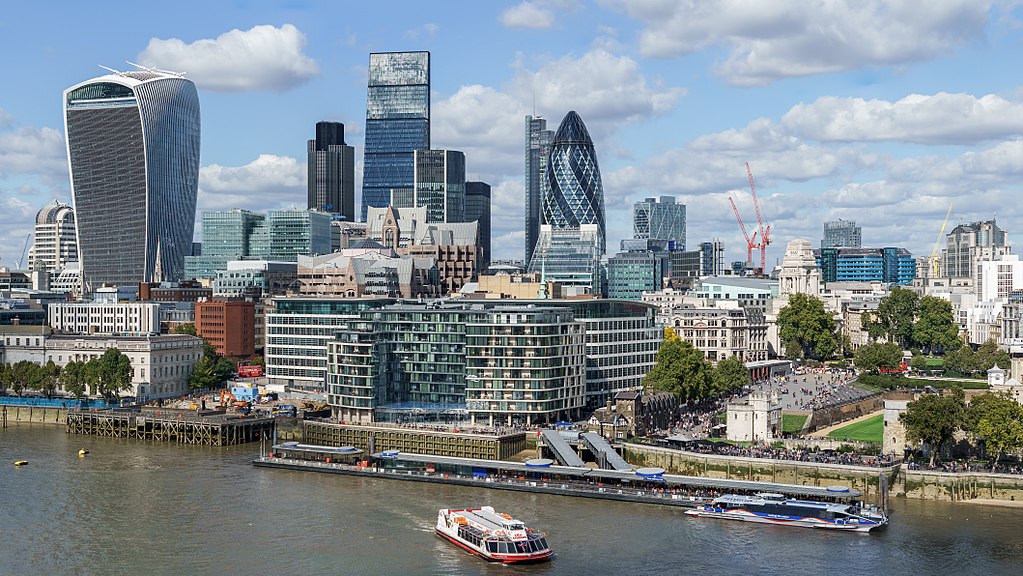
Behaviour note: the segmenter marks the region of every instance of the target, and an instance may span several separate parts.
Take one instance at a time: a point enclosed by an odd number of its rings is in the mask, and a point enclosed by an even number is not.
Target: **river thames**
[[[897,574],[905,576],[948,574],[1006,575],[1023,573],[1023,508],[894,500],[890,527],[873,534],[839,533],[692,518],[677,508],[431,484],[257,468],[250,465],[259,445],[230,448],[204,448],[68,435],[58,426],[19,424],[0,431],[0,574],[273,574],[277,575],[352,574],[624,574],[743,574]],[[488,564],[439,539],[432,531],[438,508],[486,505],[511,514],[546,533],[557,557],[549,564],[515,567]],[[29,465],[15,469],[14,460],[29,459]],[[92,451],[86,458],[77,457],[80,447]]]

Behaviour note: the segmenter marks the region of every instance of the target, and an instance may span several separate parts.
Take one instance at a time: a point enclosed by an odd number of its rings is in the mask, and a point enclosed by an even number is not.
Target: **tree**
[[[922,354],[915,354],[911,360],[910,365],[914,370],[919,371],[923,371],[927,369],[927,357]]]
[[[1003,369],[1008,369],[1012,363],[1009,355],[1006,351],[999,349],[994,340],[990,339],[980,346],[976,352],[976,368],[980,371],[986,371],[992,368],[996,365]]]
[[[1023,448],[1023,407],[1007,394],[987,393],[973,398],[966,410],[963,429],[969,431],[976,437],[984,441],[986,450],[995,454],[991,460],[993,470],[1002,454]]]
[[[194,365],[192,372],[189,376],[189,386],[193,389],[209,389],[213,388],[222,381],[218,379],[214,365],[207,357],[201,357],[198,362]]]
[[[259,366],[265,368],[265,358],[261,355],[254,355],[249,359],[250,364]]]
[[[644,379],[644,386],[649,389],[674,393],[684,401],[701,399],[709,395],[711,382],[711,370],[702,353],[690,343],[681,340],[672,328],[667,328],[665,332],[665,337],[657,353],[655,365]]]
[[[942,396],[930,394],[922,396],[916,400],[908,403],[906,411],[899,417],[906,429],[907,439],[911,442],[926,442],[931,448],[930,465],[933,466],[938,452],[943,445],[952,438],[955,431],[961,426],[965,419],[965,408],[963,389],[955,388],[951,394]]]
[[[227,358],[221,356],[214,365],[214,372],[216,376],[218,384],[223,382],[237,372],[237,368],[234,362]]]
[[[788,304],[780,311],[777,321],[780,331],[781,341],[786,343],[786,352],[791,356],[790,346],[798,345],[799,353],[797,357],[812,358],[823,360],[832,358],[838,346],[835,334],[835,321],[833,315],[825,310],[823,301],[813,296],[801,293],[790,295]]]
[[[916,316],[918,304],[918,297],[915,292],[897,286],[892,288],[888,295],[880,300],[877,310],[866,317],[864,321],[864,325],[870,337],[875,340],[883,338],[904,348],[913,340],[913,324]]]
[[[9,380],[11,372],[10,371],[11,368],[9,364],[4,363],[0,365],[0,394],[6,394],[6,390],[10,385],[10,380]]]
[[[947,371],[962,375],[968,375],[972,374],[978,370],[978,360],[975,352],[968,346],[963,346],[945,355],[944,360],[944,366]]]
[[[171,334],[182,334],[194,336],[197,336],[197,331],[194,323],[185,323],[177,326],[171,330]]]
[[[101,375],[100,364],[97,359],[91,359],[83,364],[81,371],[81,376],[83,385],[88,388],[90,394],[97,395],[100,393],[101,385]]]
[[[900,366],[902,361],[903,353],[900,346],[892,342],[874,343],[862,346],[857,350],[854,356],[854,363],[858,369],[869,371],[876,371],[880,368],[887,368],[891,369]]]
[[[751,384],[751,380],[748,369],[743,361],[737,356],[730,356],[719,361],[713,371],[713,389],[714,395],[719,395],[738,391]]]
[[[942,352],[947,351],[952,351],[962,346],[962,342],[959,337],[959,331],[954,319],[951,303],[944,299],[933,296],[925,296],[920,299],[918,309],[918,315],[912,331],[914,341],[928,353],[937,350]]]
[[[118,398],[120,391],[132,391],[132,382],[133,370],[129,358],[115,347],[108,348],[100,358],[89,362],[98,362],[99,386],[99,393],[109,399]]]
[[[51,397],[58,386],[61,368],[54,363],[52,359],[39,369],[42,374],[40,389],[47,398]]]
[[[58,381],[61,387],[66,392],[78,398],[84,397],[86,389],[84,370],[84,364],[76,361],[72,361],[63,367],[59,375]]]
[[[32,362],[25,360],[18,362],[11,367],[11,382],[10,387],[19,397],[23,391],[30,386],[36,365]]]

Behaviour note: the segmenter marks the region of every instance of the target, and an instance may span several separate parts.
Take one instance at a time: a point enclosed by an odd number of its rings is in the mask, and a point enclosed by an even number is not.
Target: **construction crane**
[[[763,223],[762,214],[752,172],[748,162],[746,163],[749,185],[757,217],[758,230],[760,237],[760,241],[758,245],[760,252],[760,267],[761,273],[766,273],[766,252],[767,246],[771,243],[770,232],[770,225],[765,230]]]
[[[949,219],[952,208],[952,204],[950,204],[943,223],[938,235],[930,258],[932,269],[932,277],[938,277],[940,273],[940,262],[937,255],[941,240],[944,235]]]
[[[32,233],[28,233],[26,237],[21,257],[18,262],[18,269],[23,271],[23,266],[29,246],[29,244],[32,238]]]
[[[747,257],[746,262],[748,267],[752,267],[752,254],[754,249],[758,247],[756,240],[757,231],[754,231],[753,238],[750,237],[738,211],[735,203],[731,196],[728,197],[731,207],[746,241],[747,245]]]

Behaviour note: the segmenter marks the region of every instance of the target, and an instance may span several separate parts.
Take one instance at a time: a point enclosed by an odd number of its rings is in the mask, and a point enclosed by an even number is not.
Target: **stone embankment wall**
[[[880,475],[888,475],[890,482],[894,480],[899,466],[879,468],[792,461],[701,454],[635,444],[625,444],[625,459],[636,466],[660,467],[673,474],[742,480],[818,486],[844,485],[861,491],[867,499],[875,501],[880,497]]]
[[[68,409],[61,407],[20,406],[4,405],[0,407],[0,426],[5,420],[7,423],[24,422],[28,422],[54,424],[59,424],[63,425],[66,421]]]
[[[953,473],[913,470],[903,468],[891,490],[891,496],[930,500],[953,501],[966,501],[980,499],[1002,501],[1023,501],[1023,476],[1019,475],[983,473],[979,472]]]

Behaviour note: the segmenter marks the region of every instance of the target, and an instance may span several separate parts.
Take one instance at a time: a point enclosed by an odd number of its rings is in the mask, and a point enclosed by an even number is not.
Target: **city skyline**
[[[71,202],[57,95],[63,88],[96,75],[96,62],[124,69],[123,59],[187,73],[201,92],[204,131],[199,196],[199,211],[238,207],[260,210],[303,205],[306,184],[304,154],[310,125],[319,120],[344,122],[360,160],[364,151],[367,54],[387,50],[431,51],[432,147],[466,152],[467,178],[492,184],[495,258],[519,258],[523,247],[523,118],[532,113],[556,120],[574,108],[585,118],[601,157],[610,246],[631,235],[631,205],[647,196],[674,195],[688,207],[690,243],[722,238],[728,260],[741,259],[743,244],[726,200],[731,193],[747,221],[753,216],[742,164],[751,162],[767,221],[778,236],[767,257],[772,265],[789,238],[819,239],[822,220],[855,219],[862,225],[865,246],[904,246],[919,257],[929,254],[949,205],[953,203],[951,225],[995,218],[1010,235],[1020,227],[1020,212],[1004,199],[1018,192],[1023,163],[1023,107],[1019,83],[1006,74],[1020,43],[1020,6],[963,2],[899,10],[875,2],[794,11],[781,2],[752,16],[728,3],[656,8],[643,3],[618,4],[524,2],[492,6],[463,5],[442,15],[411,4],[396,6],[386,26],[373,26],[369,7],[345,7],[346,25],[328,26],[339,8],[263,5],[257,10],[218,6],[199,24],[185,10],[126,29],[116,16],[103,19],[82,7],[69,6],[56,17],[32,6],[14,6],[1,22],[8,50],[19,50],[10,74],[27,80],[0,101],[0,266],[14,266],[38,210],[52,199]],[[65,30],[72,25],[92,25],[107,41],[86,47]]]

